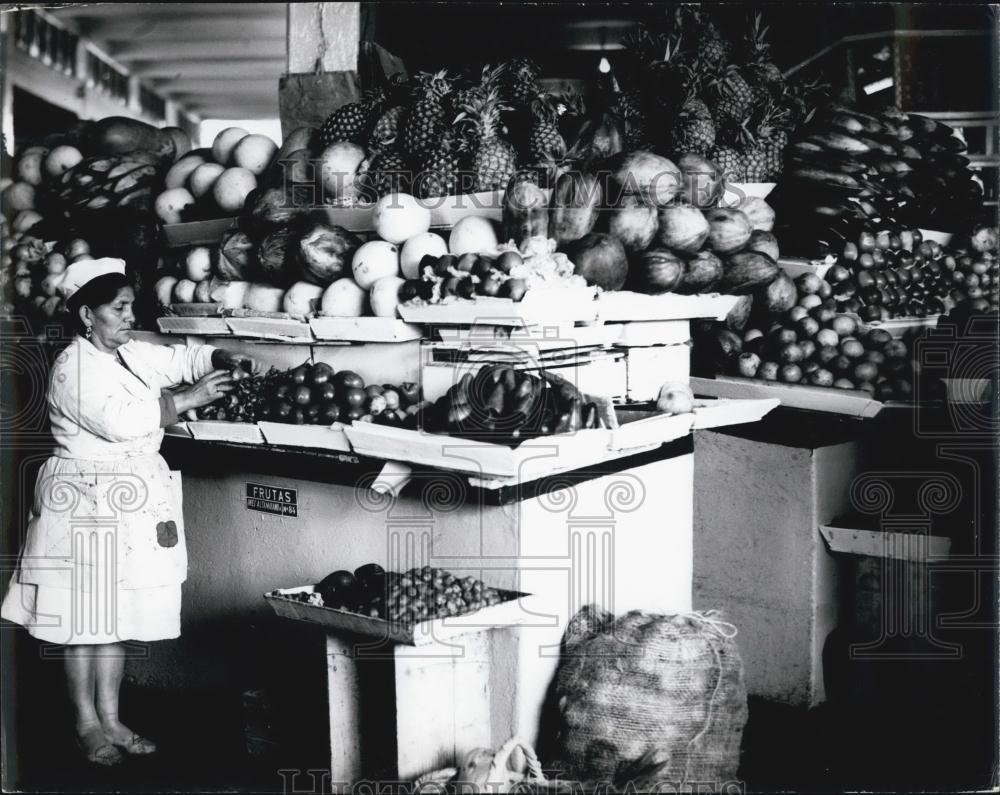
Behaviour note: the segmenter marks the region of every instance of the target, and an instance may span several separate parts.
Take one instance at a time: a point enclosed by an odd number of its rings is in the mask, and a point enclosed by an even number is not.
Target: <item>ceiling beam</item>
[[[201,60],[175,61],[168,59],[157,61],[135,61],[129,67],[131,73],[148,80],[181,78],[202,76],[207,77],[272,77],[276,79],[284,73],[286,65],[286,57],[246,60],[215,60],[205,59]]]
[[[172,95],[187,94],[223,94],[227,92],[244,94],[249,93],[262,93],[270,91],[277,97],[278,87],[278,80],[274,78],[245,79],[229,79],[221,78],[216,80],[210,79],[183,79],[171,81],[157,81],[154,85],[158,92]]]
[[[113,3],[70,3],[60,7],[47,7],[46,11],[58,17],[67,18],[80,18],[84,17],[101,18],[112,17],[128,14],[147,16],[176,16],[182,12],[187,18],[194,15],[205,16],[215,15],[236,18],[247,15],[262,16],[287,16],[286,3],[153,3]]]
[[[279,38],[255,39],[235,39],[220,41],[207,40],[203,41],[185,40],[173,42],[166,41],[150,43],[135,41],[113,44],[108,47],[108,54],[117,60],[126,63],[140,60],[144,61],[161,58],[167,58],[173,60],[222,60],[245,57],[251,53],[258,57],[273,58],[286,58],[287,39],[283,35]]]
[[[203,40],[222,41],[236,39],[240,40],[285,37],[286,19],[277,17],[266,18],[200,17],[161,17],[129,16],[124,14],[104,19],[81,19],[78,24],[81,34],[97,42],[125,41],[134,43],[199,41]]]

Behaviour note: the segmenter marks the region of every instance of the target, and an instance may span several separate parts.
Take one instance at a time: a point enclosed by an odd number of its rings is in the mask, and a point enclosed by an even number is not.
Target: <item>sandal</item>
[[[115,744],[129,755],[148,755],[157,752],[157,747],[154,742],[135,733],[133,733],[126,743]]]
[[[104,767],[113,767],[123,763],[125,758],[119,750],[112,743],[107,742],[88,752],[83,742],[78,739],[77,744],[80,750],[88,762]]]

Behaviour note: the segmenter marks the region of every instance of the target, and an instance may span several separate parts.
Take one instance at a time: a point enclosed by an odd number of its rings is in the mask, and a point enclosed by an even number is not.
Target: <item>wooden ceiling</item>
[[[110,3],[102,4],[76,4],[47,10],[72,26],[166,98],[173,99],[203,118],[259,119],[278,117],[278,82],[286,67],[286,38],[287,8],[285,3]]]

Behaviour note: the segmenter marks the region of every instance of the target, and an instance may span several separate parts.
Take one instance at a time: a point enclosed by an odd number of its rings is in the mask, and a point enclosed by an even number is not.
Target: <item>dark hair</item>
[[[132,287],[131,281],[124,275],[119,273],[107,273],[92,279],[66,300],[66,304],[73,324],[79,333],[84,334],[86,330],[85,325],[80,317],[80,309],[85,306],[94,310],[115,300],[119,291],[124,287]]]

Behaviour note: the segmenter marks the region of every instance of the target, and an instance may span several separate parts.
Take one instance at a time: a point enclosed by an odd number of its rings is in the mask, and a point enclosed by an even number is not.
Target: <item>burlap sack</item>
[[[564,637],[563,652],[556,678],[556,694],[561,720],[556,745],[563,777],[586,781],[619,782],[645,753],[663,761],[660,780],[676,784],[700,782],[718,787],[737,778],[742,732],[747,718],[747,699],[742,662],[734,640],[735,628],[714,612],[667,616],[634,611],[617,618],[587,606],[570,623]]]

